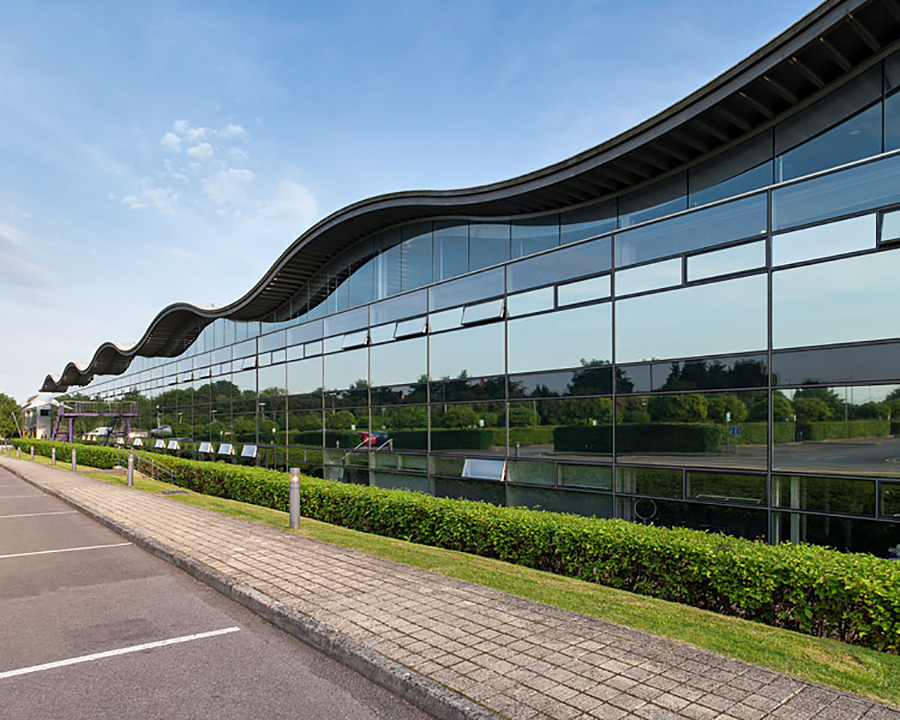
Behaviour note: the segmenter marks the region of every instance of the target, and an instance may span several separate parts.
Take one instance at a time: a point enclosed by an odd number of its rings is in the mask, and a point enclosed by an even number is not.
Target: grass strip
[[[592,617],[639,629],[824,685],[900,706],[900,656],[890,654],[755,623],[499,561],[355,531],[305,518],[300,522],[302,536],[480,585]],[[156,494],[171,490],[182,491],[166,498],[287,531],[288,513],[240,502],[198,494],[173,485],[135,475],[134,488]],[[125,485],[125,474],[94,473],[88,476],[107,482]]]

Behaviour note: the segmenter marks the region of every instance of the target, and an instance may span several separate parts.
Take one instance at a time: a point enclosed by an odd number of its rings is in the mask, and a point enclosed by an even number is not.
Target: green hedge
[[[887,436],[891,434],[891,422],[881,420],[854,420],[852,421],[827,421],[804,423],[798,423],[798,438],[801,431],[803,440],[810,441],[816,441],[832,439],[844,439]]]
[[[745,422],[737,424],[741,432],[737,436],[739,445],[766,445],[768,441],[768,424],[764,422]],[[773,432],[775,444],[786,444],[794,441],[794,424],[789,422],[775,422]],[[720,425],[720,443],[725,444],[726,428]],[[735,436],[731,435],[729,428],[728,433],[728,443],[733,446]]]
[[[639,423],[635,424],[621,424],[616,426],[616,442],[618,452],[625,453],[641,452],[712,453],[719,449],[722,429],[718,425],[683,423]],[[564,426],[553,429],[555,451],[610,453],[612,446],[612,426],[608,424],[593,426]]]
[[[308,479],[301,486],[302,515],[356,530],[498,559],[814,635],[828,637],[892,653],[900,652],[900,564],[864,554],[846,554],[818,546],[782,544],[778,546],[717,534],[514,508],[504,508],[484,503],[432,497],[424,494]],[[178,484],[196,491],[283,510],[288,506],[287,475],[269,470],[170,458]],[[117,458],[115,449],[78,446],[80,461],[100,467],[111,467]],[[16,445],[48,456],[54,444],[66,454],[71,445],[46,441],[17,440]]]

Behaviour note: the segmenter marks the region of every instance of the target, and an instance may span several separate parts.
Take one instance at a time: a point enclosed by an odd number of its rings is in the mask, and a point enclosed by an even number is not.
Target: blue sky
[[[414,0],[303,2],[28,2],[5,2],[0,23],[0,298],[4,329],[0,349],[0,390],[23,400],[37,390],[46,373],[59,373],[67,361],[87,362],[102,341],[135,342],[158,311],[175,301],[225,305],[245,293],[296,237],[322,217],[366,196],[407,189],[464,187],[508,178],[560,160],[609,139],[692,92],[789,26],[817,4],[809,0],[757,0],[752,3],[724,3],[713,0],[555,0]]]

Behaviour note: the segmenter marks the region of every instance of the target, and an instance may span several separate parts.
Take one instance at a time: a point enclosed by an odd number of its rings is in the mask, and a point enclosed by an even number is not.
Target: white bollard
[[[21,450],[18,446],[16,449],[16,459],[21,459]]]
[[[300,469],[295,467],[290,469],[289,492],[289,507],[290,529],[299,529],[300,525]]]
[[[31,462],[34,462],[35,456],[34,450],[34,446],[30,446],[30,456]]]
[[[56,449],[55,447],[51,449],[51,465],[52,467],[56,467]]]
[[[127,465],[127,487],[133,487],[134,461],[134,453],[131,451],[129,451]]]
[[[71,454],[72,472],[77,472],[77,466],[76,451],[73,447]]]

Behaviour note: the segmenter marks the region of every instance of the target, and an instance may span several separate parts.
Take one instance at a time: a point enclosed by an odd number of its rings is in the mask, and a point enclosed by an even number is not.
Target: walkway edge
[[[400,664],[361,644],[337,630],[275,599],[145,535],[132,529],[29,477],[5,463],[3,467],[24,481],[70,506],[156,556],[168,562],[240,604],[269,622],[352,669],[373,682],[440,720],[500,720],[500,716],[459,693]]]

